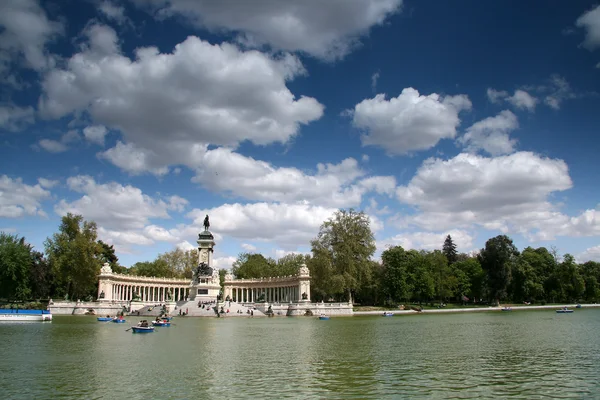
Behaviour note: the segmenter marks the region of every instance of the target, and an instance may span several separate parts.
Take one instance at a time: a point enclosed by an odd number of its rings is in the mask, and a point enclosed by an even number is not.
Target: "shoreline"
[[[439,309],[427,309],[422,311],[408,310],[390,310],[368,311],[354,311],[353,316],[359,316],[382,315],[384,312],[396,315],[431,314],[460,313],[485,312],[502,312],[502,309],[507,306],[490,307],[484,308],[485,307],[472,308],[461,308]],[[549,310],[547,309],[558,310],[565,306],[571,309],[576,309],[576,304],[563,304],[561,305],[540,305],[518,306],[510,306],[512,311],[543,310]],[[600,308],[600,304],[581,304],[581,308]]]

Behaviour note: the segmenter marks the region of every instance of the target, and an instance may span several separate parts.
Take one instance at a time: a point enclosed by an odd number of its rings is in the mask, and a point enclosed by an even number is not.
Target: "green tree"
[[[426,252],[422,254],[424,256],[434,282],[435,294],[439,300],[445,300],[453,295],[453,290],[456,286],[456,278],[452,275],[452,270],[449,266],[449,262],[448,257],[445,253],[438,250],[431,252]]]
[[[56,290],[58,295],[66,295],[73,299],[85,298],[96,293],[97,288],[98,276],[102,264],[99,255],[103,252],[97,241],[97,228],[95,222],[85,221],[82,216],[69,213],[62,217],[59,232],[54,234],[52,238],[48,238],[45,242],[46,253],[56,281]]]
[[[100,247],[100,252],[99,257],[101,264],[108,263],[114,273],[122,274],[127,273],[127,269],[119,264],[117,256],[113,245],[109,245],[101,240],[99,240],[98,243]]]
[[[456,270],[455,275],[460,278],[460,283],[457,291],[460,296],[465,296],[471,299],[477,299],[478,302],[483,297],[484,289],[485,272],[484,272],[478,259],[473,257],[468,257],[463,260],[458,261],[451,266]]]
[[[138,276],[157,277],[164,277],[171,278],[176,277],[173,269],[169,266],[165,260],[160,257],[153,261],[138,262],[133,265],[130,269],[130,274]]]
[[[198,265],[198,251],[195,249],[185,251],[179,248],[176,248],[171,251],[159,255],[157,259],[165,262],[171,271],[171,276],[181,278],[185,278],[192,279],[192,270]]]
[[[285,276],[296,275],[303,264],[308,264],[309,255],[300,254],[296,253],[291,253],[293,254],[288,254],[282,257],[277,260],[275,268],[276,276]]]
[[[31,251],[31,257],[32,257],[30,269],[29,279],[32,297],[38,299],[48,298],[52,289],[53,278],[51,268],[49,263],[41,252],[35,251]]]
[[[456,246],[451,237],[452,236],[448,234],[444,242],[442,251],[445,256],[447,260],[449,265],[451,265],[457,261],[457,253]]]
[[[0,297],[10,300],[27,300],[31,294],[29,283],[30,273],[30,267],[33,261],[31,253],[32,249],[30,245],[26,243],[24,237],[19,238],[15,235],[10,235],[0,231]]]
[[[497,302],[507,297],[507,289],[511,280],[511,270],[519,254],[518,250],[514,245],[512,239],[505,235],[500,235],[487,241],[484,249],[482,249],[478,257],[481,265],[483,269],[486,273],[490,298]]]
[[[374,236],[370,227],[370,220],[364,212],[359,212],[352,209],[337,211],[332,218],[322,224],[318,237],[311,242],[313,257],[324,259],[331,268],[331,279],[336,283],[330,287],[336,289],[336,294],[347,293],[348,302],[352,302],[352,292],[361,289],[363,284],[370,281],[372,270],[371,258],[376,249]]]
[[[232,273],[239,279],[245,279],[269,277],[277,276],[277,262],[271,258],[265,258],[262,254],[252,253],[241,253],[236,261],[232,264]]]

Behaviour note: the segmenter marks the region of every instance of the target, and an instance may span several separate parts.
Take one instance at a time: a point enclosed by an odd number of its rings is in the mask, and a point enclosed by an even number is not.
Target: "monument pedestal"
[[[217,301],[219,295],[221,290],[219,275],[218,270],[212,268],[213,260],[213,253],[215,244],[213,234],[206,229],[198,235],[198,266],[193,272],[193,277],[190,286],[189,301],[204,302],[208,302]]]

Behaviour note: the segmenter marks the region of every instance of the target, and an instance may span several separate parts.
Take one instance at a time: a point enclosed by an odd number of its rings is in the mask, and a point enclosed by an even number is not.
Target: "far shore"
[[[425,309],[421,311],[409,310],[385,310],[363,311],[354,311],[353,316],[368,315],[382,315],[384,312],[396,315],[430,314],[451,313],[487,312],[502,312],[502,309],[506,307],[510,307],[512,311],[543,310],[549,310],[547,309],[557,310],[566,306],[570,309],[576,309],[577,304],[558,304],[553,305],[508,305],[504,306],[502,305],[494,307],[460,308]],[[600,304],[581,304],[581,308],[600,308]]]

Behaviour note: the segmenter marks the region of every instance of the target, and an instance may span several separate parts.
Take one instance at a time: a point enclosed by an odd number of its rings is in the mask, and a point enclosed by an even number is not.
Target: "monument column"
[[[190,292],[189,299],[195,301],[217,301],[221,289],[218,271],[213,268],[214,237],[208,229],[210,226],[208,214],[204,221],[204,226],[205,230],[199,234],[197,242],[198,246],[198,266],[193,272],[193,277],[190,286]]]

